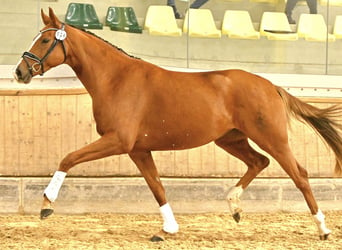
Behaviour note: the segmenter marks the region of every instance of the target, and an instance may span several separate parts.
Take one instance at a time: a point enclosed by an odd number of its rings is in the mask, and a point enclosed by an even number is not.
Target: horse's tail
[[[328,144],[335,154],[336,159],[335,174],[338,176],[342,176],[342,124],[338,122],[342,115],[342,107],[337,105],[330,106],[330,107],[321,109],[313,106],[302,101],[286,92],[283,88],[276,86],[277,91],[283,100],[285,105],[288,116],[292,115],[297,119],[310,125],[314,130],[318,134],[322,137],[327,144]]]

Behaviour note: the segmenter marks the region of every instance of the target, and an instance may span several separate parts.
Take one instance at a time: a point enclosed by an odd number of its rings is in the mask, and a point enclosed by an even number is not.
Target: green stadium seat
[[[103,25],[100,23],[94,7],[92,4],[74,3],[70,3],[68,6],[67,12],[66,14],[65,21],[67,24],[72,25],[79,28],[90,29],[102,29]]]
[[[107,12],[106,19],[106,25],[110,27],[111,30],[118,31],[134,33],[142,33],[142,28],[138,23],[134,10],[132,7],[109,7]]]

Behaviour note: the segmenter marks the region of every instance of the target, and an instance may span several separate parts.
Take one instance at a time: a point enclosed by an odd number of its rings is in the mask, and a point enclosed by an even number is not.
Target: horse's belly
[[[176,138],[161,138],[149,140],[148,139],[139,141],[136,142],[134,149],[143,150],[153,151],[164,150],[179,150],[193,148],[203,145],[213,140],[194,140],[190,141],[191,136],[187,136],[189,137],[189,139],[183,138],[182,139]]]
[[[178,129],[166,128],[159,128],[146,130],[145,129],[143,133],[139,134],[135,147],[140,149],[149,150],[176,150],[187,149],[197,147],[208,143],[218,138],[228,130],[224,128],[218,129],[214,129],[208,125],[206,126],[195,126],[191,128],[187,129],[179,125]]]

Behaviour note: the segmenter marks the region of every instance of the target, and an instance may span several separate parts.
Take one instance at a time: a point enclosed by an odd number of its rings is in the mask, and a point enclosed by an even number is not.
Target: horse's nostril
[[[19,68],[17,68],[15,72],[18,78],[21,78],[22,76],[22,74]]]

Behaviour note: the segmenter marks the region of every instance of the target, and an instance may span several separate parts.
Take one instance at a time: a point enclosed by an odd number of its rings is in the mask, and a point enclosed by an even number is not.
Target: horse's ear
[[[47,16],[44,12],[42,8],[41,10],[41,14],[42,20],[45,25],[48,25],[51,21],[49,17],[50,16]]]
[[[59,27],[61,23],[58,18],[55,14],[52,8],[50,6],[49,8],[49,16],[51,21],[54,26]]]

